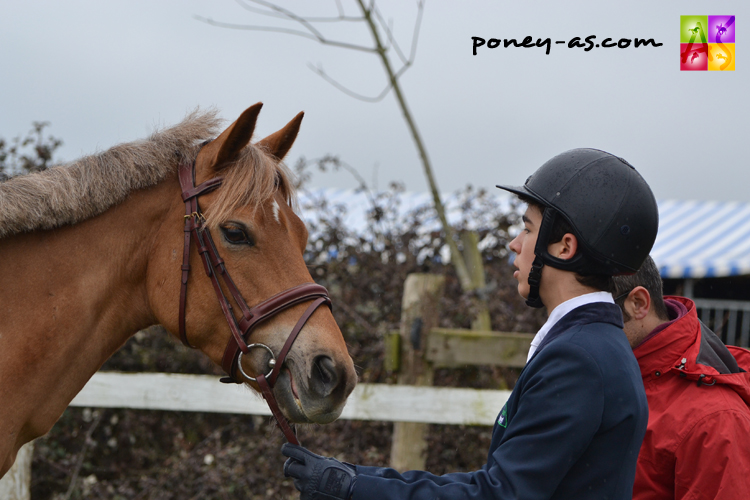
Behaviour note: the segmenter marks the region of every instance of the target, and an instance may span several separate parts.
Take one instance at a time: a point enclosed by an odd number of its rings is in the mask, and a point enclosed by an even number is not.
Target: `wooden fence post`
[[[463,251],[463,256],[467,266],[471,279],[473,290],[482,289],[486,287],[486,283],[482,257],[478,247],[479,237],[477,232],[473,231],[462,231],[461,236]],[[491,331],[491,321],[488,307],[486,299],[481,299],[477,301],[477,315],[472,322],[472,330],[487,331]]]
[[[405,280],[402,301],[402,310],[400,330],[402,350],[398,383],[419,386],[431,386],[433,382],[433,369],[424,357],[428,332],[437,325],[439,302],[444,290],[445,280],[443,276],[424,274],[410,274]],[[424,470],[426,457],[426,447],[425,436],[428,424],[418,423],[394,422],[390,463],[393,468],[401,471],[418,469]]]
[[[0,479],[0,499],[5,500],[30,500],[31,467],[33,455],[33,441],[23,446],[18,452],[15,463],[2,479]]]

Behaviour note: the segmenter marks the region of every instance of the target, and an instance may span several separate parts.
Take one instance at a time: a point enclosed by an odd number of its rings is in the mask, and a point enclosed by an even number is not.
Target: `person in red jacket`
[[[699,321],[694,301],[683,297],[670,296],[662,297],[662,281],[653,260],[649,257],[635,275],[614,277],[616,301],[623,311],[624,329],[640,367],[648,401],[649,411],[647,431],[638,457],[633,496],[636,500],[657,499],[700,500],[750,500],[750,350],[724,345],[714,333]]]

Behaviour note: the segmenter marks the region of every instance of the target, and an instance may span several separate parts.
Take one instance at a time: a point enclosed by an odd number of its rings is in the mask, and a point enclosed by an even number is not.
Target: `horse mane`
[[[220,130],[221,121],[214,110],[205,111],[195,110],[180,123],[172,127],[156,131],[147,139],[120,144],[98,154],[83,157],[68,164],[56,166],[41,172],[15,177],[0,183],[0,238],[21,233],[75,224],[96,216],[125,200],[130,192],[155,185],[175,173],[178,163],[194,161],[203,142],[214,138]],[[237,161],[222,172],[225,180],[217,192],[217,199],[207,216],[213,221],[218,221],[240,206],[249,204],[256,208],[278,189],[290,205],[294,199],[294,190],[288,169],[256,146],[248,146]]]

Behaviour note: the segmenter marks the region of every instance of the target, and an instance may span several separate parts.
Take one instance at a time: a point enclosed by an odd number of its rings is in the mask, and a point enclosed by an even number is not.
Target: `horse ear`
[[[216,157],[214,164],[214,168],[218,170],[230,162],[236,160],[239,154],[250,141],[258,116],[263,104],[259,102],[245,110],[235,122],[223,132],[216,140],[217,144],[221,145]]]
[[[299,131],[301,122],[304,116],[304,112],[300,112],[284,127],[278,131],[259,141],[256,145],[263,147],[268,152],[280,160],[284,158],[291,148]]]

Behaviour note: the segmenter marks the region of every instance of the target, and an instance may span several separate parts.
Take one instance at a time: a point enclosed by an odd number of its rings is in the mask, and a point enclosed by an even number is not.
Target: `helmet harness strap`
[[[539,294],[541,281],[542,269],[545,265],[545,261],[544,257],[548,256],[548,246],[551,233],[557,214],[556,210],[549,206],[545,208],[534,251],[535,257],[529,273],[528,280],[530,288],[526,304],[531,307],[536,308],[545,307]]]
[[[528,297],[526,300],[527,305],[534,308],[542,308],[544,305],[539,295],[539,290],[541,278],[541,273],[544,263],[540,256],[536,256],[532,264],[528,278],[528,282],[530,286]]]

